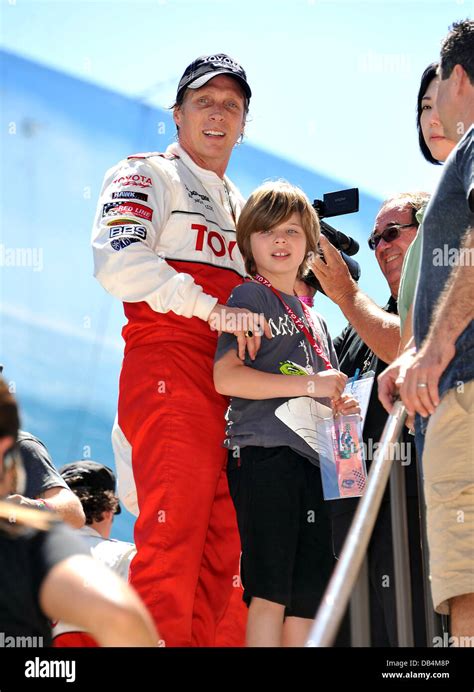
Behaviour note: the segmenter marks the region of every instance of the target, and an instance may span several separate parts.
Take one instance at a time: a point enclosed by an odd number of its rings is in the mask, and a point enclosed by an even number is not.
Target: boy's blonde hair
[[[306,257],[298,269],[298,278],[302,278],[307,272],[309,268],[308,253],[316,253],[320,232],[320,226],[317,214],[304,192],[299,188],[283,180],[266,182],[256,189],[249,197],[240,215],[237,225],[237,243],[245,262],[245,267],[248,274],[254,275],[257,270],[251,249],[250,239],[252,234],[263,230],[267,230],[286,220],[294,213],[299,213],[306,238]]]

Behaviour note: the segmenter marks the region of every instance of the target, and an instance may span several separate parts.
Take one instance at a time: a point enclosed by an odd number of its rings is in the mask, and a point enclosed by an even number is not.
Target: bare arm
[[[65,522],[74,528],[81,528],[85,523],[85,517],[81,503],[75,494],[71,490],[60,487],[55,487],[47,490],[43,493],[40,499],[44,499],[49,507],[58,513]]]
[[[474,317],[474,267],[470,261],[474,248],[474,231],[471,227],[466,233],[462,244],[465,260],[457,265],[452,272],[434,310],[431,324],[426,338],[400,384],[400,393],[409,414],[416,412],[423,416],[431,415],[439,403],[438,383],[441,376],[455,355],[455,342]]]
[[[41,500],[45,500],[48,508],[58,513],[63,520],[65,522],[74,528],[81,528],[85,523],[85,517],[82,506],[79,500],[71,490],[57,486],[44,491],[39,498],[35,499],[29,498],[18,494],[9,496],[9,500],[17,503],[23,506],[29,506],[33,508],[37,508],[41,506]]]
[[[466,233],[461,248],[462,255],[465,259],[464,263],[460,262],[453,270],[439,299],[433,315],[432,322],[425,343],[439,340],[452,346],[474,317],[474,267],[472,260],[474,253],[474,229],[470,228]]]
[[[399,388],[398,381],[400,377],[404,378],[404,373],[406,369],[411,363],[416,353],[413,331],[413,302],[410,306],[401,336],[399,352],[397,358],[377,377],[378,385],[378,397],[385,409],[390,413],[394,402],[397,397]],[[409,419],[408,424],[411,428],[411,420]]]
[[[41,585],[39,596],[40,606],[43,612],[52,620],[61,620],[84,629],[94,637],[101,646],[146,646],[153,647],[157,645],[159,636],[147,610],[132,588],[128,584],[99,562],[85,555],[75,555],[60,562],[51,569]]]
[[[400,319],[398,315],[387,313],[375,303],[357,287],[352,296],[346,294],[339,305],[348,320],[360,337],[378,357],[386,363],[390,363],[396,358],[400,343]]]
[[[352,278],[346,265],[339,253],[324,236],[320,236],[320,243],[326,260],[326,264],[320,257],[315,256],[311,267],[328,297],[337,304],[360,337],[379,358],[388,363],[396,358],[400,342],[400,318],[396,315],[387,313],[359,289],[358,285]]]
[[[344,389],[347,376],[336,370],[328,370],[318,373],[314,376],[304,375],[293,376],[263,372],[245,365],[239,358],[236,351],[230,349],[214,366],[214,384],[217,391],[221,394],[254,400],[261,400],[273,398],[306,396],[338,398]]]

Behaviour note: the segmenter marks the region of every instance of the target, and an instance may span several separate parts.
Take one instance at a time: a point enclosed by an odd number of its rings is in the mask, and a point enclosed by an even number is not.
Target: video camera
[[[356,240],[329,225],[321,219],[352,213],[359,211],[359,188],[353,188],[325,194],[322,200],[315,199],[312,206],[316,211],[320,220],[321,232],[340,253],[349,270],[352,277],[355,281],[359,280],[361,272],[359,263],[352,258],[359,250],[359,245]],[[320,292],[324,292],[318,280],[311,270],[303,279],[306,283]],[[321,249],[320,256],[325,260]]]

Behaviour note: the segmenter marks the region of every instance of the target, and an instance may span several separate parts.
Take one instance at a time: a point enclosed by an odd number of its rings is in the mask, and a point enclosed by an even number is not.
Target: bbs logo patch
[[[117,238],[113,240],[112,240],[111,244],[112,248],[116,251],[120,251],[122,249],[127,247],[133,243],[139,242],[141,241],[137,238]]]
[[[147,236],[147,231],[145,226],[141,225],[123,224],[125,225],[116,225],[110,228],[109,235],[111,239],[120,237],[135,238],[138,240],[145,240]]]

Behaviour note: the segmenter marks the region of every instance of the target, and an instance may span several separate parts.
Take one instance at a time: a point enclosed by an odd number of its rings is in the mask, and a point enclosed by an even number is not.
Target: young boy
[[[245,308],[266,318],[272,334],[271,340],[247,330],[248,341],[259,339],[260,347],[255,356],[255,348],[248,349],[252,358],[239,349],[235,336],[223,333],[219,338],[214,367],[214,383],[218,392],[232,397],[227,416],[228,477],[230,491],[236,510],[242,547],[241,576],[244,591],[243,598],[249,607],[247,646],[303,646],[331,572],[333,563],[330,527],[323,498],[317,452],[274,413],[284,402],[297,397],[315,397],[338,412],[351,413],[358,410],[355,400],[341,397],[347,377],[339,371],[336,355],[324,320],[308,310],[294,293],[294,285],[305,273],[309,256],[316,251],[319,237],[319,220],[308,199],[300,189],[282,181],[264,184],[251,195],[242,211],[237,227],[237,242],[246,264],[246,271],[255,279],[235,288],[227,306]]]

